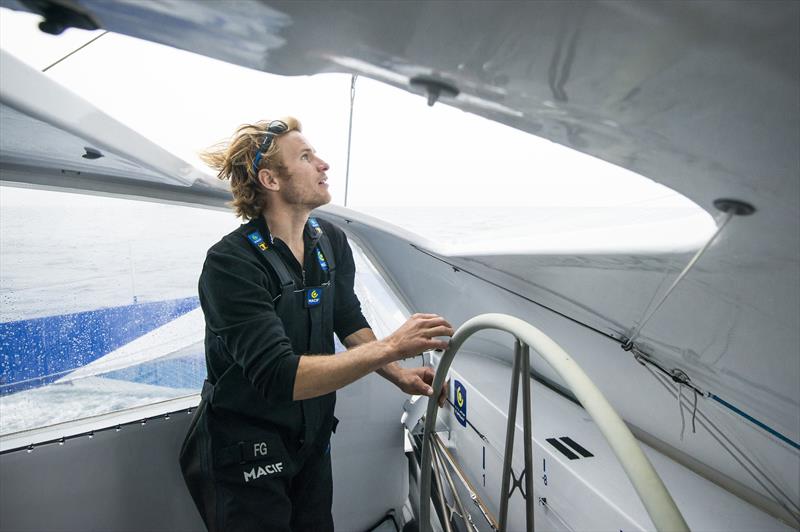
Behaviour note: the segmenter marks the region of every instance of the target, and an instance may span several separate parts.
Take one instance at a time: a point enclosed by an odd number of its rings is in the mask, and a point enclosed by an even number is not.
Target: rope
[[[782,507],[800,525],[800,518],[798,514],[800,507],[758,467],[746,454],[733,443],[727,435],[713,423],[710,418],[701,411],[697,410],[699,417],[698,422],[707,432],[769,495],[775,503]],[[646,365],[643,365],[659,384],[663,386],[668,393],[675,394],[667,377],[662,376]],[[789,508],[780,497],[776,495],[775,491],[795,509]],[[773,489],[766,485],[766,481]],[[757,476],[756,471],[761,477]]]
[[[676,287],[685,277],[726,226],[733,216],[733,212],[727,212],[722,215],[717,229],[715,232],[704,245],[692,258],[658,302],[645,316],[642,320],[632,331],[630,337],[624,347],[629,351],[634,342],[644,327],[653,316],[661,307],[671,294]]]
[[[678,390],[677,398],[681,422],[680,440],[683,441],[684,437],[685,427],[685,422],[682,403],[683,395],[682,396],[683,391],[683,387],[681,383],[676,383]]]
[[[46,72],[53,67],[68,58],[82,49],[86,47],[105,35],[109,33],[109,31],[104,31],[104,32],[85,43],[48,66],[43,69],[42,72]]]
[[[353,124],[353,117],[354,103],[356,91],[356,82],[358,75],[354,73],[351,77],[350,99],[349,120],[347,149],[346,166],[346,178],[345,187],[344,206],[346,207],[348,202],[349,182],[349,176],[351,152],[351,143]]]
[[[545,507],[545,515],[552,513],[560,523],[563,526],[570,532],[573,532],[574,530],[560,514],[551,506],[549,504],[545,498],[540,497],[538,500],[541,505]]]

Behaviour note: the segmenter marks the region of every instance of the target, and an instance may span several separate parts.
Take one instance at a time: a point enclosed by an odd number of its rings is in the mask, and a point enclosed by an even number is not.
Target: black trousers
[[[330,453],[326,451],[311,456],[294,475],[266,479],[256,485],[209,479],[192,479],[192,492],[203,492],[203,501],[198,508],[209,532],[332,532],[334,528],[331,512],[332,500],[332,481]]]
[[[324,451],[310,457],[296,474],[290,477],[272,478],[255,485],[221,482],[215,482],[218,530],[228,532],[253,532],[257,531],[294,532],[325,532],[334,530],[331,512],[332,500],[332,481],[330,452]]]
[[[332,481],[330,447],[326,438],[299,457],[296,449],[287,452],[278,436],[249,427],[225,424],[225,419],[217,418],[210,413],[206,402],[202,401],[196,413],[181,452],[181,466],[186,483],[209,532],[333,532],[332,510]],[[230,459],[217,451],[215,458],[211,448],[211,430],[218,434],[218,443],[223,434],[236,441],[249,434],[256,441],[264,440],[268,455],[263,459],[253,460],[249,457]]]

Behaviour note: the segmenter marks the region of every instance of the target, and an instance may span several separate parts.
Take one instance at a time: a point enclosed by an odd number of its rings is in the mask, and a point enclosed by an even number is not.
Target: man
[[[333,416],[336,390],[376,370],[406,393],[432,395],[432,368],[403,369],[395,361],[432,349],[444,349],[453,331],[448,321],[434,314],[415,314],[388,338],[377,340],[364,317],[353,289],[355,267],[345,234],[331,224],[308,216],[312,210],[331,201],[326,173],[329,168],[302,135],[300,123],[292,117],[240,127],[230,141],[203,154],[205,161],[219,172],[218,177],[230,180],[236,214],[249,221],[209,249],[199,283],[200,300],[206,319],[205,347],[208,378],[203,386],[202,399],[181,450],[181,465],[187,485],[209,530],[332,531],[332,486],[329,439],[338,421]],[[349,350],[333,356],[335,332]]]

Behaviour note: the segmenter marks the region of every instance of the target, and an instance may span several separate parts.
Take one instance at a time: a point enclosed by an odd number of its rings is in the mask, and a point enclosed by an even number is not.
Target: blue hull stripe
[[[0,323],[0,395],[37,387],[54,381],[70,371],[83,366],[198,307],[200,302],[197,296],[173,300],[139,303],[130,305],[27,320]]]

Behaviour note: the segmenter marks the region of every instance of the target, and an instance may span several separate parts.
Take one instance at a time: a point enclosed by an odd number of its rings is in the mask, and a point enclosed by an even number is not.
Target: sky
[[[429,108],[424,98],[364,77],[357,78],[347,206],[373,214],[427,212],[477,205],[491,213],[499,210],[560,209],[566,219],[579,209],[607,209],[620,206],[672,210],[682,217],[674,231],[666,231],[663,236],[694,248],[713,228],[712,218],[683,196],[642,176],[551,142],[440,103]],[[334,203],[344,204],[351,77],[344,74],[283,77],[239,67],[169,47],[109,32],[47,71],[47,75],[187,161],[210,172],[197,157],[198,151],[228,137],[239,124],[293,114],[302,120],[305,136],[332,168],[328,173]],[[0,9],[0,46],[40,70],[102,33],[70,29],[57,37],[38,31],[39,16]],[[616,226],[626,224],[622,217],[615,221],[605,215],[604,222]],[[652,229],[636,238],[652,240]],[[687,231],[687,213],[695,227]],[[426,231],[427,224],[420,224],[419,231]]]

